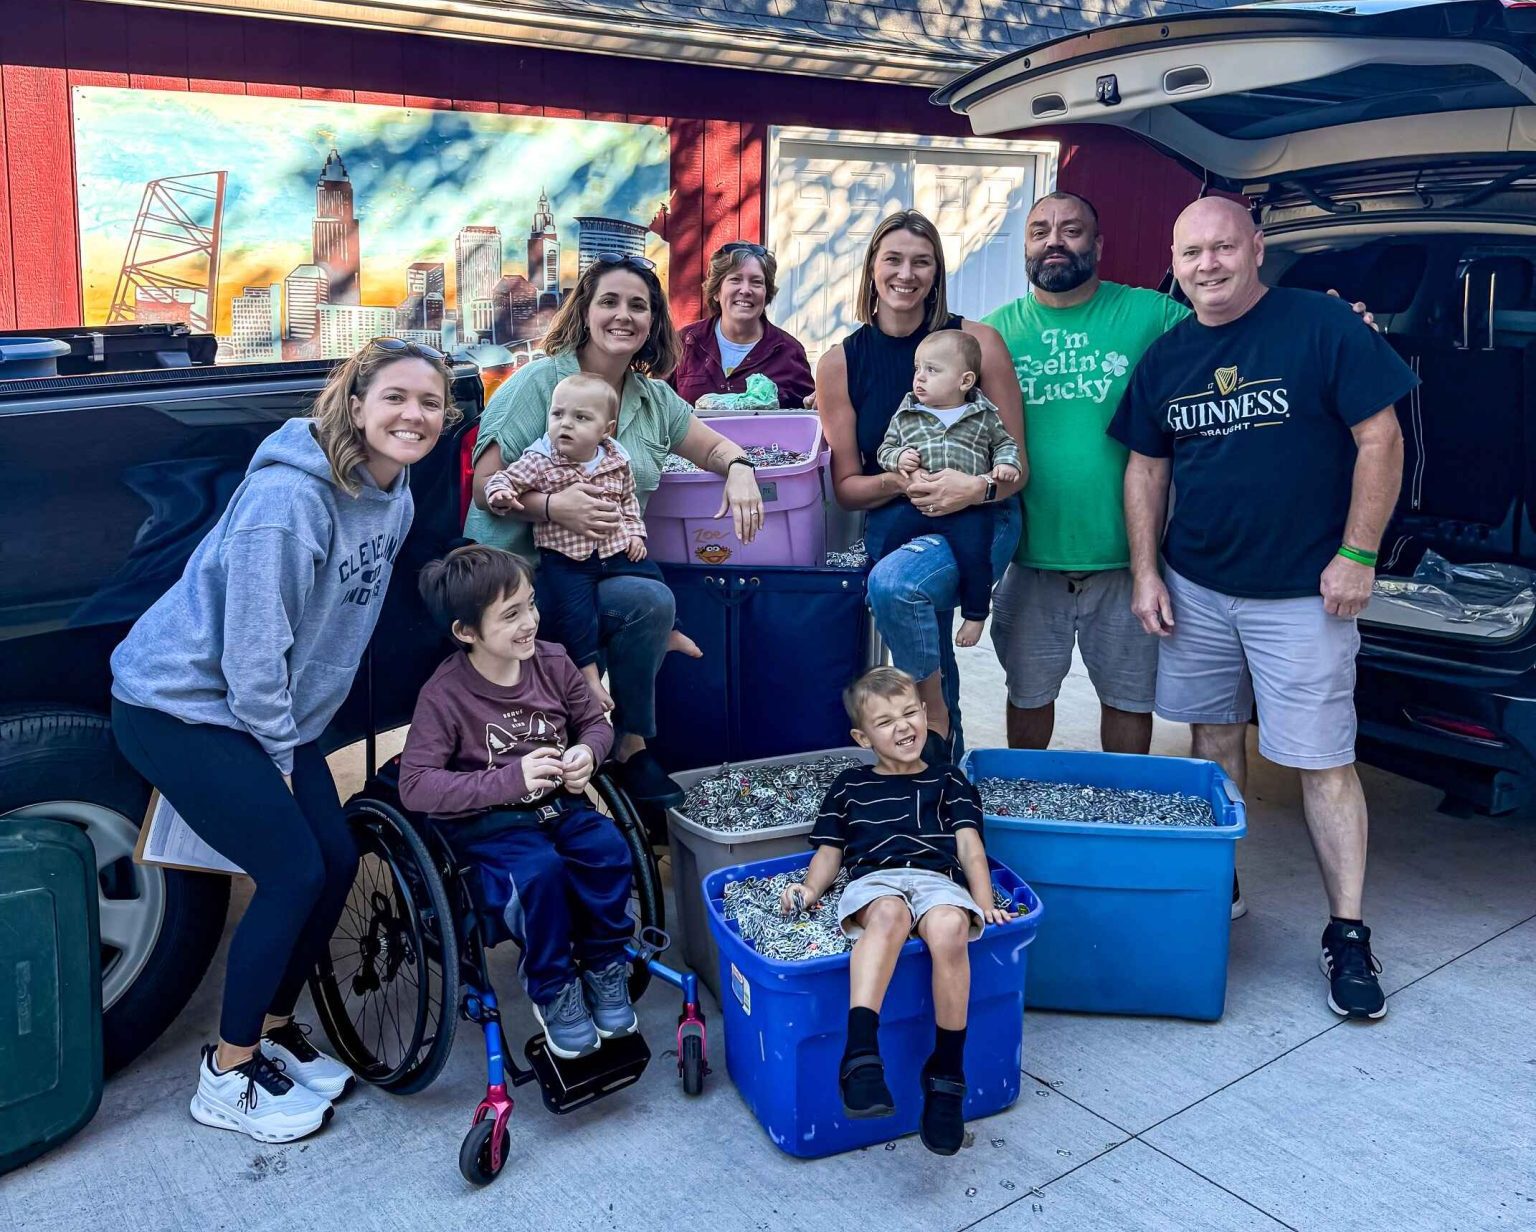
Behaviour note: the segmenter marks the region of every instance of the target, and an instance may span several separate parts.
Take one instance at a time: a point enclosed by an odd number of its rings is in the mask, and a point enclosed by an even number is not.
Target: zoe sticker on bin
[[[729,560],[732,554],[731,550],[722,544],[718,543],[708,543],[695,548],[695,554],[699,560],[708,565],[717,566]]]

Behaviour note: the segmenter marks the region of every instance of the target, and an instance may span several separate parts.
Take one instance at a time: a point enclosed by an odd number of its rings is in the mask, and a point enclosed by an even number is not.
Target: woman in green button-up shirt
[[[663,379],[676,364],[679,346],[662,287],[648,260],[616,256],[601,256],[584,272],[556,315],[544,343],[547,356],[521,369],[494,394],[481,419],[474,476],[474,504],[465,523],[465,536],[535,559],[529,523],[544,518],[546,501],[504,516],[491,515],[484,497],[485,481],[545,434],[552,391],[559,380],[580,370],[611,382],[621,401],[615,436],[629,453],[641,508],[658,485],[666,456],[673,452],[727,480],[719,517],[730,511],[736,536],[749,543],[763,524],[762,498],[742,448],[702,423]],[[655,733],[655,680],[668,647],[675,616],[675,600],[666,586],[649,578],[619,576],[599,582],[600,634],[607,661],[609,691],[614,701],[615,751],[626,789],[637,801],[680,804],[683,795],[644,748]],[[620,521],[616,504],[585,484],[552,495],[547,503],[549,519],[595,541],[609,534]]]

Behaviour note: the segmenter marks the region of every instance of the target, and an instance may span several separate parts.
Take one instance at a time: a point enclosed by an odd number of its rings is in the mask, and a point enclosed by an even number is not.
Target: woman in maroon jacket
[[[749,375],[762,374],[777,385],[780,408],[799,409],[815,387],[805,350],[799,341],[767,320],[765,310],[776,294],[777,260],[767,248],[752,242],[732,242],[724,245],[712,255],[703,289],[708,316],[680,330],[682,357],[669,381],[683,399],[693,405],[704,395],[743,392]]]

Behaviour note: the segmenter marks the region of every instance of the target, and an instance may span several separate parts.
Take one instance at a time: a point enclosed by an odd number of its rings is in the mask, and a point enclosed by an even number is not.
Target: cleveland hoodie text
[[[291,773],[293,749],[318,739],[346,697],[378,618],[397,553],[412,523],[413,505],[405,470],[388,490],[379,489],[363,465],[354,472],[363,489],[355,499],[336,485],[310,419],[293,419],[263,441],[221,519],[196,548],[181,578],[138,620],[112,657],[113,696],[126,704],[157,710],[190,723],[229,727],[255,737],[283,774]]]

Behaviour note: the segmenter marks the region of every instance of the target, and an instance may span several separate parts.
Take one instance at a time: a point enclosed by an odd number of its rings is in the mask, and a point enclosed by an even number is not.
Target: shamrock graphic
[[[1129,365],[1128,357],[1116,351],[1109,351],[1105,356],[1103,363],[1103,371],[1111,377],[1121,377],[1127,372]]]

